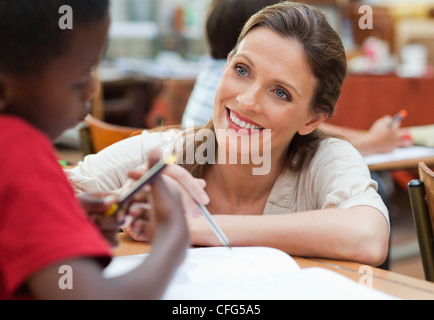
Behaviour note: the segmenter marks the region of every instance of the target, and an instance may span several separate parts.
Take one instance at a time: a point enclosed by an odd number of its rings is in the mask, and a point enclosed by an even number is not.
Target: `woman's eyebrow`
[[[242,53],[238,53],[240,54],[236,54],[235,57],[238,56],[245,58],[249,63],[252,67],[255,67],[255,65],[252,59],[251,59],[246,55]]]

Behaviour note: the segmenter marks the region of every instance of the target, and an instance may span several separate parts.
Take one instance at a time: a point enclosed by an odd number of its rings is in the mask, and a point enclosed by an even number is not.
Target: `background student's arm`
[[[320,128],[325,131],[329,132],[333,134],[342,136],[350,141],[359,152],[364,156],[377,153],[384,153],[393,151],[396,147],[407,147],[413,144],[409,136],[409,128],[400,128],[400,122],[397,123],[390,127],[389,124],[392,118],[389,116],[383,116],[375,121],[368,131],[359,130],[345,127],[338,126],[326,123],[321,124]]]

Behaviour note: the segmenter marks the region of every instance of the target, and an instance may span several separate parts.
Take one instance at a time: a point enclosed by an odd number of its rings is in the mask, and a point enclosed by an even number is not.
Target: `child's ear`
[[[328,118],[328,114],[323,112],[321,113],[312,113],[310,119],[306,122],[304,126],[297,131],[301,135],[305,135],[309,134],[313,131],[323,122]]]

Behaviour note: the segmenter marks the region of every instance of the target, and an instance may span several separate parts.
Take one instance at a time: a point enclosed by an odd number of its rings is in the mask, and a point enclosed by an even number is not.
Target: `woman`
[[[376,184],[370,178],[369,171],[360,154],[347,142],[324,135],[317,128],[327,117],[332,115],[346,71],[346,59],[342,43],[321,12],[313,7],[299,3],[286,2],[265,8],[250,18],[241,32],[236,48],[231,54],[216,93],[212,121],[195,132],[195,163],[189,164],[190,150],[185,148],[185,167],[196,177],[206,180],[206,191],[210,198],[209,209],[234,246],[266,246],[278,248],[294,255],[346,259],[373,265],[379,265],[387,255],[389,231],[388,212],[376,191]],[[126,139],[96,155],[89,157],[70,174],[72,184],[88,191],[103,191],[124,185],[124,172],[146,161],[146,152],[156,145],[167,147],[176,137],[165,132],[155,133],[144,132],[142,136]],[[220,245],[203,217],[188,219],[192,244],[210,246]],[[253,174],[258,165],[254,155],[263,155],[263,171]],[[185,135],[186,145],[191,145],[191,132]],[[207,160],[206,164],[196,154],[201,153]]]

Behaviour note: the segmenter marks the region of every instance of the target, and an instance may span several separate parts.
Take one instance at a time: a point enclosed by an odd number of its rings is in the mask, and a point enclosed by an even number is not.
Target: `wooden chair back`
[[[82,145],[86,145],[86,138],[88,141],[89,146],[82,152],[86,154],[92,153],[96,153],[114,143],[138,134],[141,134],[144,129],[143,128],[139,128],[123,126],[108,123],[98,119],[93,116],[89,114],[85,119],[87,126],[82,130],[86,130],[87,132],[82,133]]]
[[[429,281],[434,281],[434,236],[433,232],[434,228],[434,173],[424,162],[420,162],[418,166],[419,179],[413,179],[408,184],[408,189],[412,212],[417,233],[418,242],[424,271],[425,279]]]

